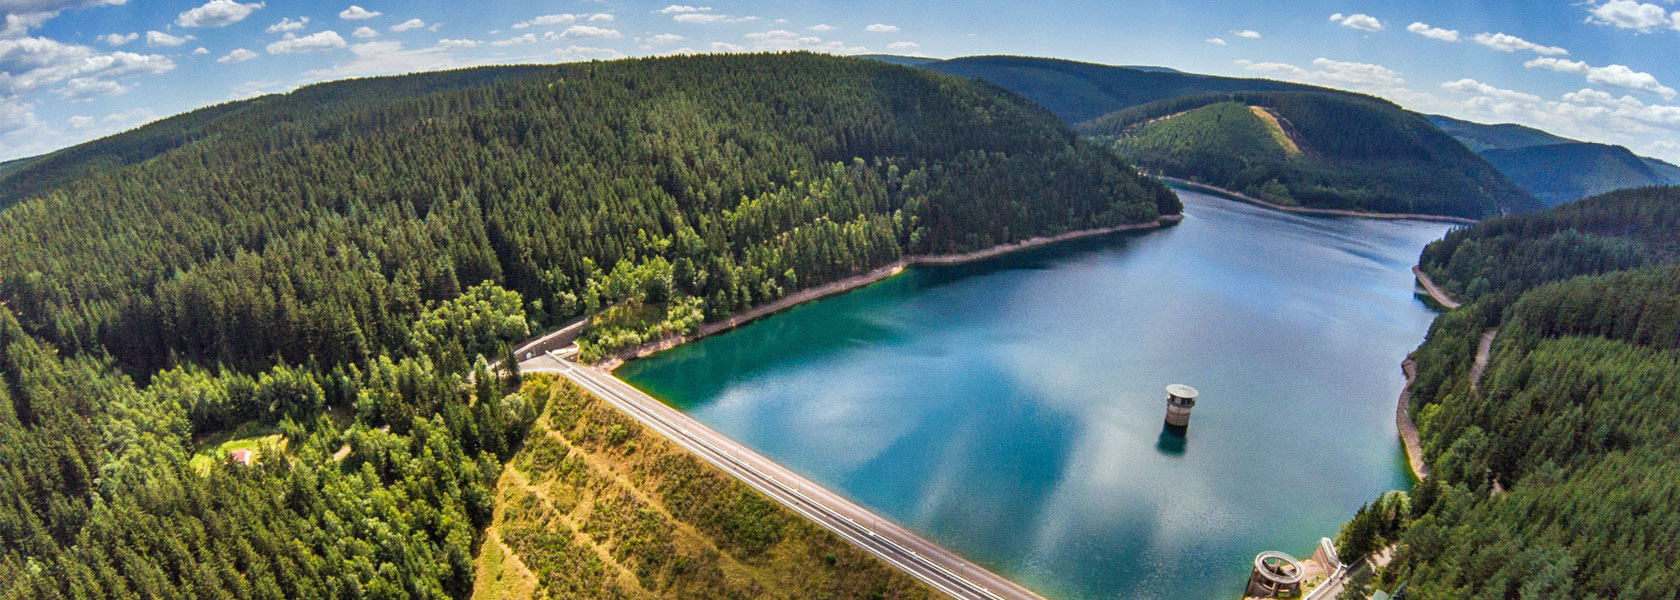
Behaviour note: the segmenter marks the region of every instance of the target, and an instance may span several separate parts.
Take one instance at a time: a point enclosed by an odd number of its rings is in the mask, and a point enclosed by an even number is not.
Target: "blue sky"
[[[804,49],[842,54],[890,53],[948,57],[983,54],[1051,56],[1103,63],[1160,65],[1196,72],[1293,80],[1381,95],[1412,109],[1486,122],[1519,122],[1575,138],[1625,145],[1640,153],[1680,162],[1680,4],[1674,0],[1318,2],[1042,0],[1038,2],[722,1],[688,4],[604,0],[453,2],[418,0],[249,1],[229,0],[0,0],[0,160],[46,152],[194,108],[332,79],[486,64],[552,62],[674,53]]]

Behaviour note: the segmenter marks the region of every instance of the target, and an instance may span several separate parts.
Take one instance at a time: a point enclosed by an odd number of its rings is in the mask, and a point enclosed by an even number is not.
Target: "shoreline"
[[[1420,436],[1416,425],[1409,412],[1410,388],[1417,374],[1417,362],[1409,356],[1400,364],[1405,375],[1405,386],[1400,393],[1396,412],[1397,426],[1407,458],[1408,467],[1416,480],[1420,482],[1429,477],[1429,468],[1424,460]]]
[[[1381,213],[1342,209],[1328,209],[1281,205],[1256,198],[1228,189],[1163,175],[1150,175],[1167,182],[1183,186],[1198,191],[1215,193],[1236,200],[1270,209],[1293,213],[1326,216],[1336,216],[1391,220],[1414,220],[1444,222],[1463,224],[1476,224],[1478,220],[1461,217],[1412,213]]]
[[[1449,310],[1458,309],[1462,304],[1452,298],[1437,286],[1427,274],[1423,271],[1419,265],[1413,265],[1412,270],[1416,280],[1433,300]]]
[[[693,341],[730,330],[801,304],[850,291],[883,280],[914,266],[947,266],[982,260],[1020,251],[1072,240],[1123,232],[1155,230],[1178,224],[1185,217],[1181,214],[1159,216],[1155,221],[1073,231],[1051,236],[1042,236],[963,253],[935,255],[911,255],[866,272],[790,294],[764,304],[736,312],[723,319],[704,323],[692,334],[668,337],[614,353],[593,366],[609,373],[628,360],[645,357]]]

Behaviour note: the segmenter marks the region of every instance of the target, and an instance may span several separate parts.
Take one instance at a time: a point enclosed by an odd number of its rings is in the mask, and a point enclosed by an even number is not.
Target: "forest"
[[[904,254],[960,251],[1077,229],[1150,221],[1181,209],[1174,194],[1019,96],[987,84],[873,61],[792,53],[623,60],[516,69],[496,68],[328,83],[204,110],[22,163],[0,179],[0,271],[0,598],[464,598],[473,591],[474,553],[494,515],[496,480],[548,398],[523,392],[517,372],[494,374],[487,365],[524,337],[579,315],[610,314],[616,329],[586,340],[596,353],[683,330],[711,318],[891,262]],[[234,463],[224,449],[243,443],[256,449],[250,466]]]
[[[1550,206],[1556,206],[1571,201],[1620,189],[1680,184],[1680,168],[1658,159],[1638,156],[1625,147],[1585,142],[1561,137],[1532,128],[1513,124],[1486,125],[1430,114],[1429,121],[1487,160],[1515,183]]]
[[[1680,514],[1671,509],[1680,497],[1680,259],[1680,187],[1626,190],[1589,198],[1538,214],[1499,218],[1451,233],[1422,252],[1422,268],[1464,300],[1465,306],[1440,316],[1414,357],[1420,369],[1409,390],[1431,475],[1409,494],[1368,506],[1343,530],[1344,559],[1395,543],[1395,561],[1381,576],[1388,590],[1404,582],[1407,599],[1508,598],[1672,599],[1680,596]],[[1489,363],[1477,379],[1472,364],[1481,336],[1495,331]]]
[[[1377,212],[1430,214],[1474,218],[1536,211],[1542,205],[1483,159],[1435,127],[1428,119],[1377,98],[1338,92],[1298,91],[1268,92],[1244,91],[1175,98],[1128,108],[1077,125],[1082,132],[1112,144],[1125,159],[1149,171],[1220,187],[1281,205]]]

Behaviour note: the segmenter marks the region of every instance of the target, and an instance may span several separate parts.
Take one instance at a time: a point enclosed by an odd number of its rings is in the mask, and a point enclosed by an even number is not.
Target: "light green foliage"
[[[467,290],[457,297],[439,303],[419,316],[411,328],[411,343],[417,353],[431,358],[435,366],[453,372],[465,370],[470,362],[480,357],[497,357],[502,346],[519,341],[530,334],[520,293],[499,287],[488,280]]]

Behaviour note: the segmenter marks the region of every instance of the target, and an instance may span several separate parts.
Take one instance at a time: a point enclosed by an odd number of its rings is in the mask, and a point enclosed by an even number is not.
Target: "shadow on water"
[[[1163,423],[1163,428],[1158,438],[1156,447],[1158,451],[1167,456],[1183,456],[1187,448],[1187,426],[1179,426]]]

